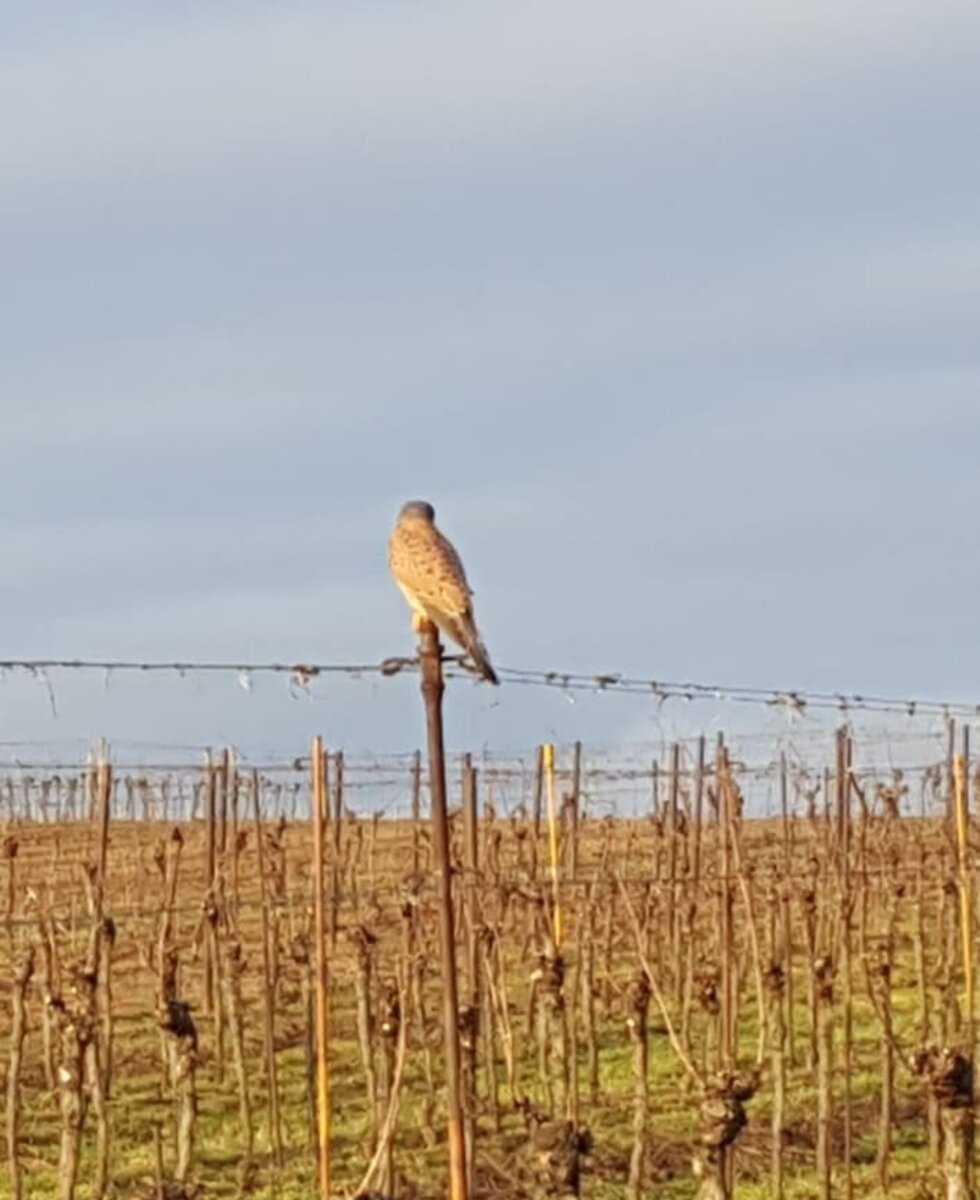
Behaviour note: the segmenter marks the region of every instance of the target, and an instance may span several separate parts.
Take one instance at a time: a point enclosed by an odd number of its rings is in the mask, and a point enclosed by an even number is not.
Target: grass
[[[152,856],[161,829],[136,824],[113,829],[108,910],[116,916],[119,933],[113,984],[116,999],[112,1120],[112,1196],[124,1200],[152,1194],[154,1125],[162,1127],[165,1166],[174,1164],[174,1109],[162,1083],[155,1013],[156,976],[148,961],[159,894]],[[246,1047],[257,1151],[248,1190],[259,1200],[306,1200],[314,1195],[299,993],[300,969],[288,956],[289,939],[307,923],[308,845],[304,829],[295,826],[287,835],[288,898],[279,918],[285,987],[277,1022],[279,1080],[287,1155],[282,1172],[275,1170],[270,1153],[261,1046],[261,987],[256,881],[251,846],[243,854],[240,931],[246,948]],[[231,1058],[219,1082],[211,1022],[204,1016],[200,962],[195,959],[196,907],[203,892],[203,841],[200,826],[188,829],[176,935],[182,954],[183,990],[194,1006],[201,1039],[194,1177],[209,1198],[241,1194],[242,1135]],[[596,1147],[587,1163],[583,1191],[597,1200],[624,1196],[632,1138],[633,1053],[618,1000],[599,1022],[600,1086],[597,1104],[589,1104],[583,1046],[578,1046],[583,1119]],[[333,1095],[333,1175],[340,1195],[356,1187],[367,1162],[370,1126],[354,1013],[354,957],[342,936],[333,964],[331,1072]],[[695,1196],[698,1184],[690,1166],[697,1147],[697,1103],[685,1086],[677,1061],[651,1006],[648,1192],[667,1199]],[[59,938],[65,960],[81,952],[85,931],[79,869],[91,850],[90,831],[37,826],[19,828],[18,890],[34,889],[59,917]],[[44,1087],[39,1027],[42,999],[37,979],[29,995],[30,1031],[26,1045],[21,1144],[29,1200],[55,1200],[60,1123],[56,1102]],[[423,1198],[445,1195],[446,1160],[441,1092],[435,1093],[435,1145],[424,1128],[429,1092],[417,1044],[408,1057],[396,1152],[402,1194]],[[349,874],[359,894],[345,893],[344,924],[369,923],[378,940],[378,969],[390,973],[400,945],[401,925],[393,890],[403,871],[405,830],[392,821],[372,851],[371,878]],[[874,1160],[877,1131],[879,1030],[855,969],[855,1068],[851,1081],[855,1129],[854,1194],[863,1197],[879,1196]],[[933,1181],[918,1083],[900,1072],[889,1200],[921,1200]],[[801,1064],[791,1074],[786,1196],[791,1199],[816,1196],[813,1145],[814,1082]],[[525,1133],[519,1115],[506,1111],[499,1134],[486,1113],[481,1117],[478,1162],[485,1191],[516,1195]],[[748,1105],[750,1123],[737,1144],[738,1195],[750,1200],[769,1196],[771,1093],[766,1085]],[[534,1042],[523,1035],[528,972],[515,937],[509,944],[508,990],[520,1052],[519,1080],[540,1101]],[[895,972],[895,1013],[899,1031],[911,1029],[915,1016],[914,980],[906,964]],[[613,950],[614,993],[636,969],[635,951],[624,923]],[[744,987],[739,1035],[744,1058],[754,1053],[755,1024],[750,977]],[[76,1197],[90,1198],[95,1135],[88,1128]],[[806,1013],[803,974],[796,986],[798,1045],[802,1052]],[[429,1011],[436,1014],[440,982],[433,971],[426,986]],[[2,970],[3,1010],[9,1012],[10,970]],[[29,922],[15,932],[20,943],[33,935]],[[695,1013],[695,1031],[700,1039],[707,1018]],[[438,1047],[439,1025],[431,1021],[430,1042]],[[569,947],[573,946],[575,912],[569,912]],[[0,1197],[10,1195],[5,1175],[0,1177]]]

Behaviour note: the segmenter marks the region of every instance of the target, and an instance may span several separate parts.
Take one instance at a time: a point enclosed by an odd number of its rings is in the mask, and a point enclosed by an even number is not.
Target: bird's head
[[[418,500],[412,500],[403,505],[398,516],[399,521],[409,519],[422,520],[430,523],[434,521],[435,513],[433,506],[429,502]]]

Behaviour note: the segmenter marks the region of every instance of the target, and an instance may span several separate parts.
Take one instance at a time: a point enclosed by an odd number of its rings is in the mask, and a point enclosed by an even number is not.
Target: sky
[[[973,0],[828,0],[820,5],[649,0],[450,3],[37,3],[8,13],[0,47],[0,402],[5,503],[0,510],[3,658],[62,657],[370,662],[413,651],[407,612],[386,571],[385,540],[401,502],[426,497],[465,560],[485,641],[500,666],[980,700],[976,619],[980,561],[973,529],[980,495],[980,157],[974,152],[980,109],[980,9]],[[414,678],[320,681],[297,697],[282,680],[123,678],[6,675],[0,682],[0,746],[111,741],[297,752],[316,731],[337,747],[384,753],[418,746],[424,727]],[[463,683],[450,686],[446,737],[454,747],[524,747],[546,738],[613,745],[661,738],[735,718],[632,698]]]

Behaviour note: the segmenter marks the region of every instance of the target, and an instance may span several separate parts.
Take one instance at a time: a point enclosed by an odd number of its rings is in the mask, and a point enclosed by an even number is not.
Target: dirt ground
[[[583,820],[572,852],[566,826],[558,895],[563,942],[553,947],[555,897],[546,836],[522,819],[480,821],[478,874],[466,868],[462,820],[454,815],[461,999],[476,1002],[476,1178],[481,1195],[563,1195],[578,1170],[583,1194],[622,1195],[639,1145],[638,1187],[665,1196],[694,1196],[710,1159],[701,1084],[716,1079],[726,1060],[716,995],[728,977],[735,1000],[734,1070],[760,1073],[733,1145],[739,1195],[770,1195],[774,1055],[770,1013],[759,1057],[760,1012],[756,977],[780,960],[793,994],[778,1001],[789,1026],[783,1048],[787,1078],[782,1160],[786,1196],[817,1195],[818,1081],[812,1046],[811,940],[822,938],[839,959],[841,880],[832,832],[817,822],[793,821],[789,845],[780,822],[747,822],[739,829],[738,862],[726,858],[718,828],[706,824],[699,837],[683,822]],[[306,821],[262,827],[264,875],[259,870],[254,822],[243,820],[215,829],[214,867],[210,869],[206,823],[112,822],[104,908],[114,927],[110,971],[102,972],[96,1005],[99,1045],[107,995],[112,1026],[108,1110],[110,1196],[155,1195],[157,1170],[172,1181],[178,1155],[176,1099],[160,1023],[161,927],[167,875],[181,850],[167,946],[178,956],[177,989],[196,1027],[194,1149],[184,1194],[309,1197],[315,1177],[310,1089],[312,837]],[[400,1195],[441,1196],[446,1180],[444,1061],[436,894],[427,826],[384,819],[344,821],[327,863],[331,1027],[332,1171],[337,1192],[354,1192],[372,1155],[397,1041],[384,1032],[385,1004],[399,998],[406,1034],[401,1102],[387,1185]],[[881,1187],[882,1070],[888,1048],[870,988],[868,965],[888,939],[895,1079],[887,1171],[891,1196],[925,1195],[935,1179],[925,1090],[901,1060],[928,1033],[946,1034],[957,991],[955,901],[948,893],[948,848],[940,825],[911,821],[868,824],[853,864],[849,1110],[841,1055],[845,988],[838,962],[833,999],[833,1108],[824,1129],[838,1187],[848,1141],[855,1195],[873,1195]],[[55,1196],[66,1125],[58,1033],[45,1051],[44,1018],[53,998],[71,1005],[73,969],[85,960],[90,938],[86,877],[98,857],[97,830],[88,822],[8,825],[1,860],[7,901],[0,940],[0,1053],[10,1054],[15,970],[34,949],[34,973],[25,992],[27,1029],[19,1078],[17,1143],[27,1197]],[[646,1071],[641,1071],[633,1003],[642,952],[663,992],[664,1008],[646,996]],[[91,1196],[98,1149],[96,1106],[82,1087],[83,1132],[77,1196]],[[276,1164],[265,1043],[267,996],[273,1025],[283,1164]],[[470,927],[474,928],[479,991],[470,991]],[[227,995],[240,945],[240,1005]],[[269,927],[270,975],[263,958],[262,899]],[[727,970],[721,952],[726,903],[731,924]],[[569,1112],[586,1137],[571,1139],[560,1123]],[[700,1085],[682,1065],[677,1042],[688,1052]]]

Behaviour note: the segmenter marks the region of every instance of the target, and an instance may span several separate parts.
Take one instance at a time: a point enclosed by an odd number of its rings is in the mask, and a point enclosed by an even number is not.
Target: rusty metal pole
[[[442,718],[442,699],[444,691],[441,645],[436,627],[427,623],[420,632],[421,691],[425,702],[429,760],[432,835],[438,879],[440,940],[447,1093],[450,1193],[450,1200],[468,1200],[468,1192],[461,1081],[461,1051],[458,1021],[458,994],[455,937]]]

